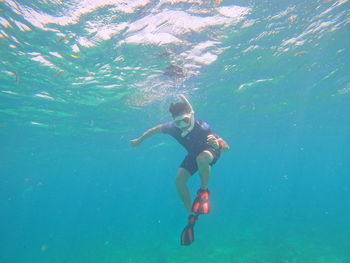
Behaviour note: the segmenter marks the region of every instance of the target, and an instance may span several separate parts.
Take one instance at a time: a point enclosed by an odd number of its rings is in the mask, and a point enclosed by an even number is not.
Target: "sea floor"
[[[196,240],[192,245],[185,247],[179,245],[179,235],[175,235],[171,229],[164,233],[150,233],[144,232],[140,236],[133,234],[134,239],[129,239],[125,235],[121,236],[116,235],[112,238],[107,239],[103,237],[88,238],[78,241],[57,242],[53,241],[35,248],[29,247],[21,254],[16,255],[11,262],[16,263],[29,262],[42,263],[46,262],[55,263],[171,263],[185,262],[190,263],[312,263],[350,263],[350,247],[349,238],[343,233],[333,233],[329,238],[309,232],[296,232],[274,233],[256,228],[239,232],[225,231],[215,232],[215,228],[210,229],[209,234],[203,226],[196,228]]]

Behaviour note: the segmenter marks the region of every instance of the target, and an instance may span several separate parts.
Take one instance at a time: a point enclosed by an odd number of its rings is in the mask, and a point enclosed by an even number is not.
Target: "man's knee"
[[[211,152],[207,151],[205,151],[201,152],[196,158],[196,161],[198,165],[209,164],[213,161],[214,158]]]
[[[190,176],[189,172],[188,172],[184,169],[180,169],[175,178],[175,179],[174,183],[178,186],[180,186],[185,185],[187,181]]]

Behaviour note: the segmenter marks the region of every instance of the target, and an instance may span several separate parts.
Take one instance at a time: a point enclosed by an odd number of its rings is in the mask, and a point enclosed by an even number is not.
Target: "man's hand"
[[[130,145],[133,147],[138,147],[142,141],[141,142],[140,138],[135,139],[131,140],[130,141]]]
[[[220,148],[220,144],[218,140],[214,135],[211,134],[207,136],[207,144],[211,146],[216,149],[219,149]]]

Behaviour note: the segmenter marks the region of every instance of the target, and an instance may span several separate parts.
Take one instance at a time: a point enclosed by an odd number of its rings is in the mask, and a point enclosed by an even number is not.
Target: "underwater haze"
[[[0,8],[0,263],[321,263],[350,263],[350,0],[258,0],[76,0],[72,1],[52,0],[1,0]],[[157,134],[135,149],[128,143],[151,127],[172,120],[167,107],[184,93],[193,106],[197,118],[208,122],[215,132],[230,144],[230,151],[222,153],[220,160],[213,167],[209,185],[212,207],[211,214],[201,216],[195,227],[195,242],[187,247],[180,246],[180,234],[187,221],[187,214],[177,195],[174,180],[178,167],[187,152],[172,137]],[[196,173],[189,182],[192,198],[199,186],[199,177]]]

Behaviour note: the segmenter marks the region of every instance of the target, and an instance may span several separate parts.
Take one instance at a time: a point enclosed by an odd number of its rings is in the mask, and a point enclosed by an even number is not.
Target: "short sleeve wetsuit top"
[[[176,127],[173,122],[164,123],[161,127],[162,133],[171,135],[173,137],[187,150],[188,154],[182,162],[180,167],[185,168],[192,176],[198,169],[196,158],[199,154],[205,150],[207,150],[211,152],[214,158],[210,166],[216,163],[220,156],[220,151],[207,144],[207,136],[211,134],[218,137],[212,130],[208,124],[203,121],[196,119],[193,129],[187,135],[183,137],[181,136],[182,130]]]

